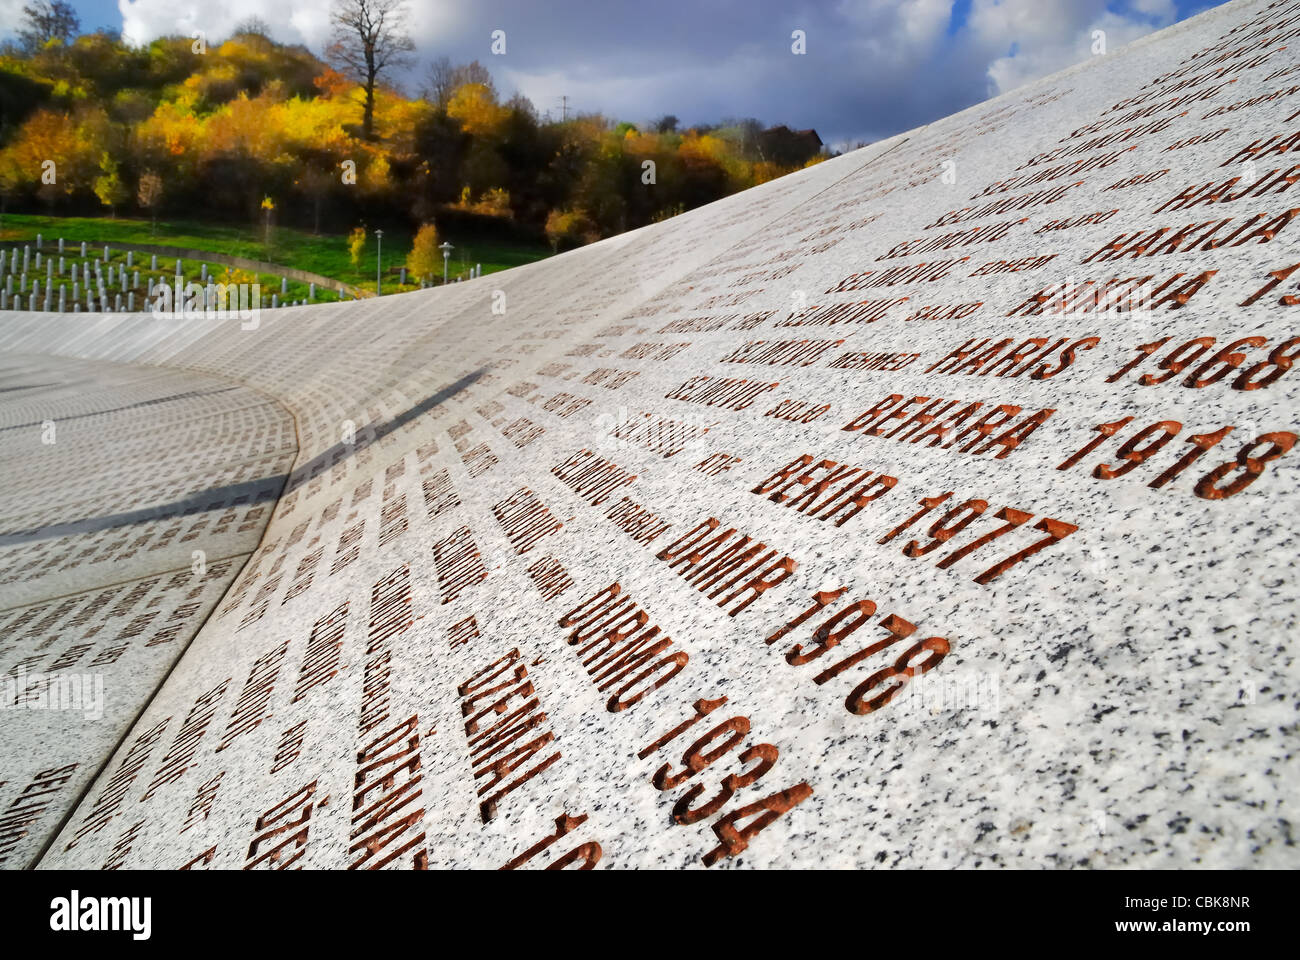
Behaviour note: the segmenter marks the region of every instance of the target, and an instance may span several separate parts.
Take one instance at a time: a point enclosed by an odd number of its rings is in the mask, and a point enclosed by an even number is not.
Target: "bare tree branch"
[[[373,136],[375,89],[377,82],[389,69],[410,65],[414,44],[407,30],[405,0],[342,0],[331,10],[332,40],[326,54],[338,69],[351,75],[363,85],[365,92],[363,134],[367,139]]]

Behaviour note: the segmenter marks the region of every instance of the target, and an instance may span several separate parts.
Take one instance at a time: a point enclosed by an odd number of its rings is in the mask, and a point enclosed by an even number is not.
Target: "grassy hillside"
[[[269,247],[263,229],[183,220],[160,220],[155,227],[147,220],[99,217],[53,217],[7,213],[0,224],[0,244],[33,242],[38,233],[43,235],[47,253],[60,236],[69,242],[87,241],[92,245],[141,244],[177,246],[272,262],[311,272],[373,291],[376,277],[376,243],[372,231],[358,268],[351,264],[346,235],[319,235],[289,227],[272,227]],[[449,265],[452,280],[480,262],[485,274],[541,259],[552,253],[547,245],[468,240],[450,236],[442,238],[456,245]],[[383,239],[384,293],[397,291],[397,273],[411,247],[412,233],[385,229]],[[268,277],[262,281],[268,290],[274,281]],[[321,290],[321,300],[329,297]]]

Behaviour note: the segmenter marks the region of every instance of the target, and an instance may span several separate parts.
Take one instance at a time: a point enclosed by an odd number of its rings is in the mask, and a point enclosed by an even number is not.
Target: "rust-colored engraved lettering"
[[[424,480],[422,486],[427,513],[430,520],[434,519],[447,510],[459,506],[461,502],[452,482],[448,471],[444,469],[436,472]]]
[[[474,780],[490,776],[476,791],[480,799],[480,817],[486,823],[495,817],[501,800],[561,759],[560,751],[549,752],[546,748],[557,739],[546,727],[547,720],[519,652],[515,649],[477,672],[459,687]],[[514,771],[531,763],[531,767],[508,781]]]
[[[656,554],[657,559],[668,562],[670,569],[723,608],[736,604],[727,613],[734,618],[770,589],[785,581],[798,566],[797,561],[775,549],[768,549],[766,544],[729,528],[709,539],[722,525],[720,520],[710,517]]]
[[[618,489],[635,481],[636,475],[628,473],[610,461],[604,459],[584,448],[563,462],[552,468],[551,472],[580,497],[595,506],[599,505]]]
[[[339,661],[348,617],[349,602],[346,601],[315,623],[307,644],[297,682],[293,702],[298,702],[312,689],[326,682],[337,674]]]
[[[282,661],[290,643],[286,641],[256,660],[250,670],[249,676],[236,704],[224,736],[217,748],[217,752],[224,750],[239,736],[258,726],[266,717],[266,708],[270,700]]]
[[[167,717],[136,738],[119,767],[97,798],[91,810],[65,849],[69,850],[87,835],[102,830],[119,811],[122,802],[138,774],[147,762],[152,749],[161,738],[171,720]]]
[[[225,771],[221,771],[213,778],[200,786],[187,814],[185,824],[181,830],[182,834],[197,824],[206,820],[209,816]]]
[[[880,474],[871,479],[872,471],[823,459],[819,461],[805,453],[754,487],[752,492],[812,518],[823,521],[835,518],[835,526],[842,526],[858,514],[864,507],[885,495],[898,483],[897,478]]]
[[[561,838],[569,834],[588,820],[588,815],[582,814],[572,817],[565,813],[556,818],[556,831],[544,837],[502,866],[499,870],[515,870],[527,863]],[[602,856],[602,849],[599,843],[590,841],[578,846],[564,855],[551,862],[545,869],[562,869],[573,863],[582,861],[578,869],[587,870],[593,869]]]
[[[145,822],[144,820],[140,820],[130,826],[115,843],[108,858],[100,869],[107,871],[120,869],[124,864]]]
[[[369,742],[357,755],[358,768],[354,782],[349,853],[356,856],[347,869],[381,869],[409,853],[413,869],[428,869],[423,826],[424,808],[421,804],[422,782],[418,715],[413,715]]]
[[[55,795],[73,777],[78,765],[72,764],[40,771],[35,776],[14,799],[0,816],[0,865],[4,864],[12,855],[19,842],[29,834],[30,830],[45,814],[52,804]]]
[[[433,549],[442,603],[449,603],[457,599],[464,590],[488,577],[488,572],[483,563],[481,555],[468,527],[461,527],[448,537],[436,543]]]
[[[541,539],[559,531],[563,525],[537,497],[532,491],[526,488],[521,488],[509,497],[497,502],[492,509],[516,553],[522,555],[533,549]]]
[[[672,525],[629,498],[625,496],[605,514],[608,519],[639,543],[651,543]]]
[[[142,798],[147,801],[161,786],[178,780],[190,766],[196,751],[216,711],[217,706],[229,683],[228,678],[199,697],[194,704],[178,732],[177,736]]]
[[[651,624],[649,614],[624,593],[620,584],[615,582],[586,599],[559,619],[560,627],[572,628],[567,643],[578,648],[576,652],[588,674],[601,693],[615,687],[606,704],[607,711],[620,712],[633,706],[650,693],[662,687],[680,673],[690,658],[685,651],[667,652],[674,642],[667,636],[660,637],[660,627]]]
[[[255,835],[248,848],[244,870],[261,869],[301,869],[299,863],[305,852],[312,812],[315,806],[323,806],[328,798],[314,800],[317,782],[312,781],[265,811],[255,822]]]
[[[1265,471],[1267,464],[1276,460],[1291,450],[1298,436],[1288,430],[1263,433],[1242,446],[1232,460],[1221,463],[1194,483],[1192,493],[1206,499],[1222,499],[1239,493],[1256,481]],[[1117,465],[1102,463],[1095,466],[1092,472],[1094,479],[1109,480],[1121,477],[1141,467],[1158,454],[1182,431],[1183,425],[1177,421],[1167,420],[1148,425],[1126,439],[1114,454],[1122,462]],[[1207,453],[1222,443],[1235,428],[1229,425],[1210,432],[1194,435],[1186,439],[1193,447],[1146,485],[1158,489],[1168,485]],[[1099,434],[1059,465],[1058,470],[1071,469],[1105,442],[1116,435],[1133,420],[1131,416],[1093,428]],[[1231,477],[1227,484],[1221,482]]]
[[[300,755],[305,736],[307,721],[303,721],[288,728],[282,732],[275,754],[270,772],[273,775],[293,764]]]

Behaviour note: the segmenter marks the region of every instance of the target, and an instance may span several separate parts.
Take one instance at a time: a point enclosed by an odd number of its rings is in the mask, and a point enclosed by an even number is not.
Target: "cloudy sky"
[[[414,91],[427,61],[442,53],[459,62],[477,58],[489,67],[503,93],[522,91],[543,111],[559,112],[561,95],[568,95],[570,108],[640,122],[670,112],[688,123],[754,115],[766,122],[816,128],[825,142],[838,144],[877,139],[924,123],[1089,57],[1093,31],[1101,28],[1111,49],[1218,4],[1214,0],[652,0],[409,0],[411,34],[417,43],[419,67],[399,79]],[[329,0],[72,0],[86,30],[110,26],[132,42],[199,30],[218,39],[248,15],[261,16],[277,39],[321,50],[329,34]],[[25,0],[0,0],[0,34],[13,29]],[[506,54],[492,55],[490,48],[493,30],[505,30]],[[806,54],[792,54],[794,30],[805,31]]]

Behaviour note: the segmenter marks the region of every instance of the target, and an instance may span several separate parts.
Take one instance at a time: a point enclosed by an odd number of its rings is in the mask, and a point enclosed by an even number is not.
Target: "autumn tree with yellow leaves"
[[[364,227],[357,226],[349,233],[348,242],[348,247],[351,264],[355,268],[359,270],[366,243],[366,232]]]
[[[411,250],[407,256],[405,263],[409,275],[416,280],[426,280],[432,278],[437,272],[441,258],[438,233],[434,223],[423,223],[415,235]]]

